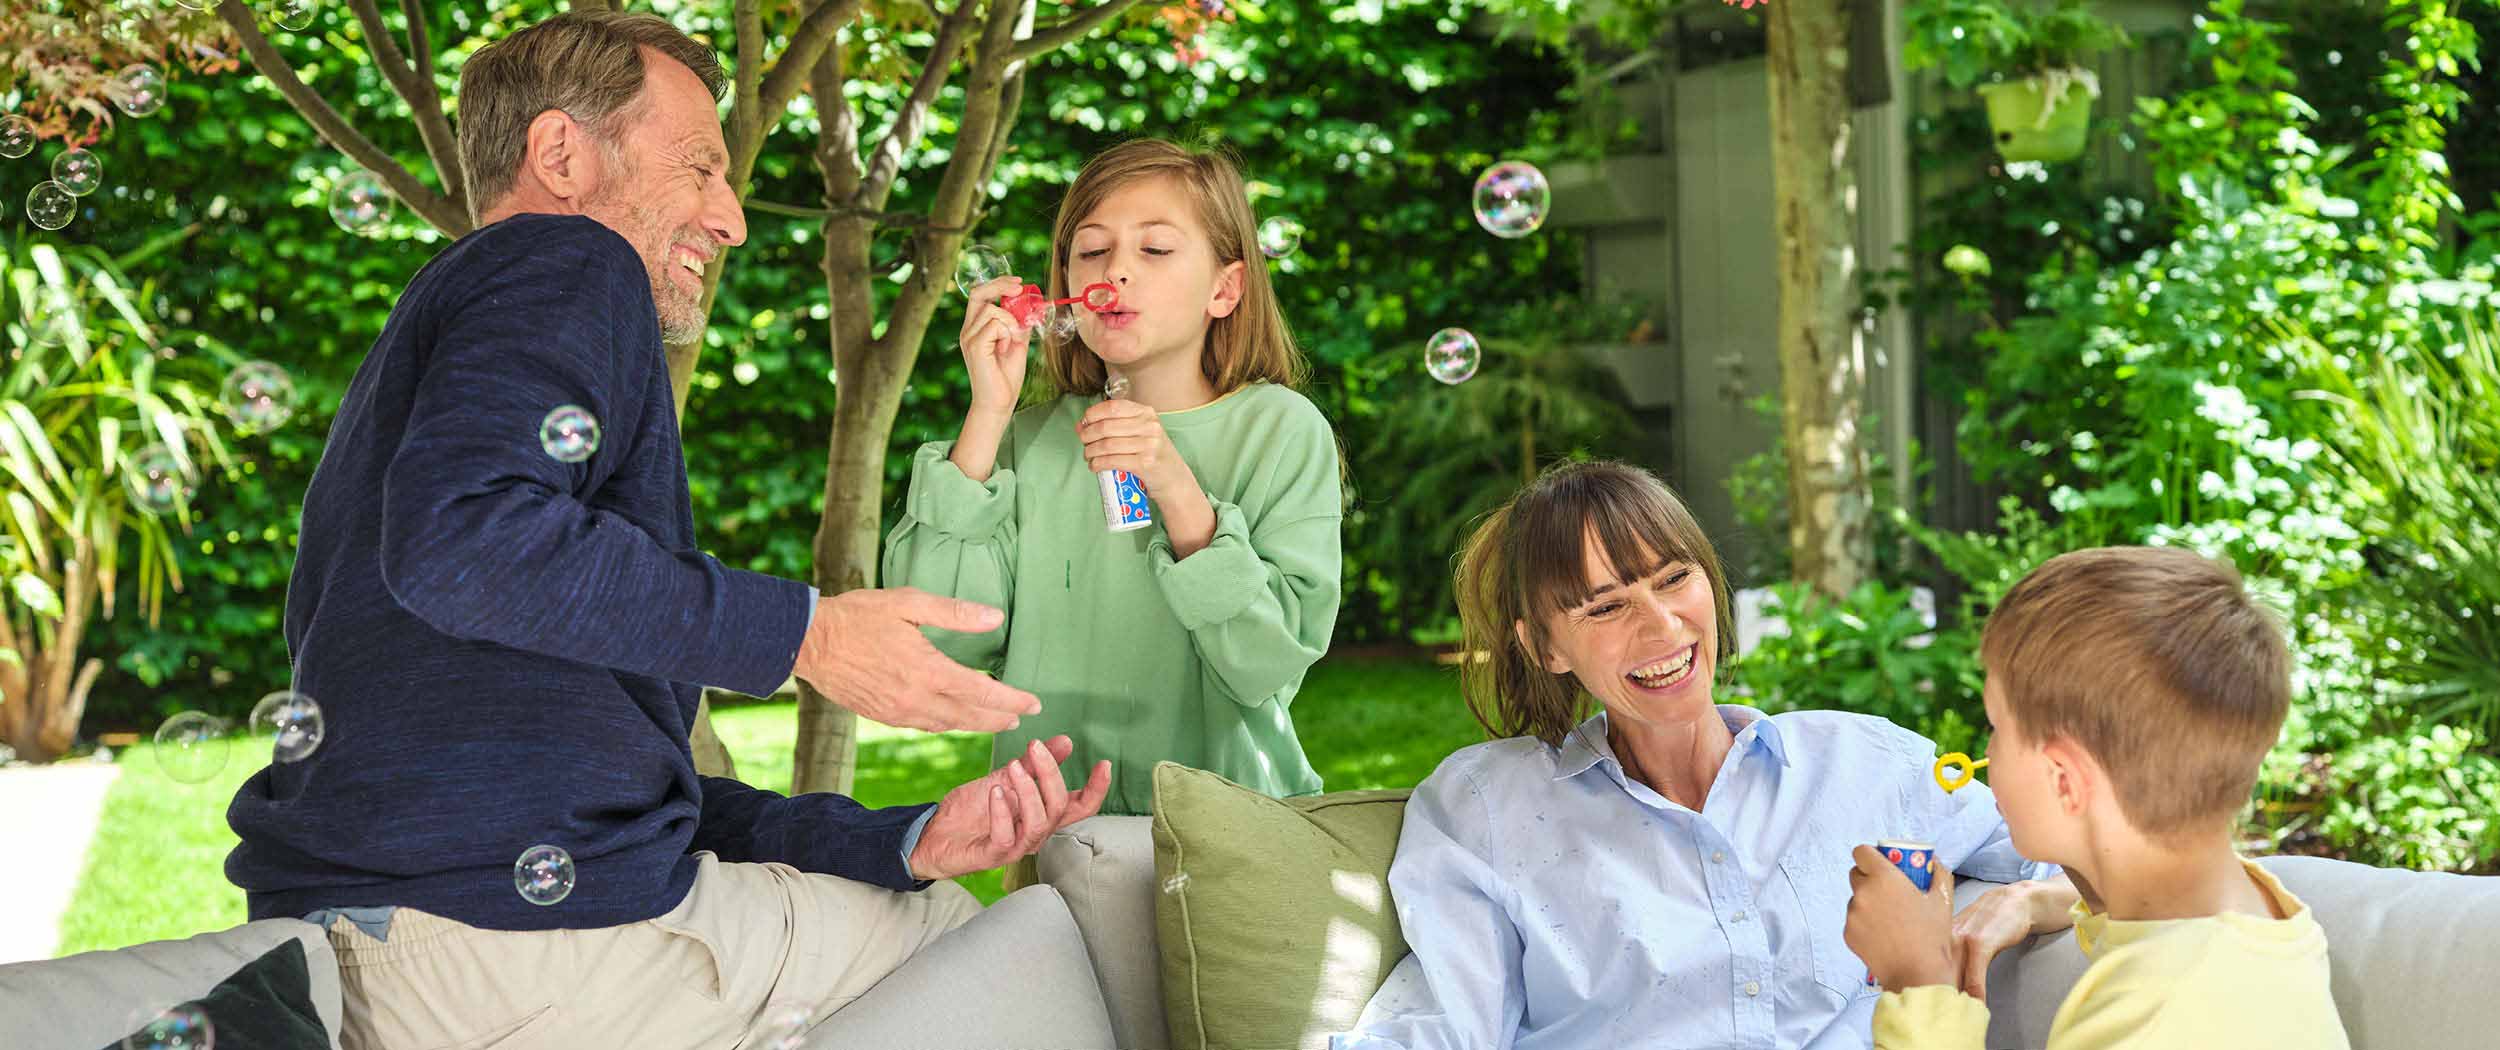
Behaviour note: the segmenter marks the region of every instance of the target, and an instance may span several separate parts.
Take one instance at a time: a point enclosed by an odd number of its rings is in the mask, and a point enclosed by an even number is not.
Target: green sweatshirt
[[[1120,534],[1106,529],[1097,479],[1084,460],[1075,425],[1098,398],[1069,396],[1016,413],[987,483],[973,482],[949,460],[952,442],[933,442],[918,450],[901,519],[884,546],[883,582],[990,604],[1008,613],[1002,628],[978,635],[927,629],[927,634],[948,656],[1038,696],[1044,711],[994,739],[992,769],[1022,753],[1029,741],[1066,733],[1076,748],[1065,769],[1075,790],[1098,758],[1112,761],[1113,785],[1102,812],[1135,815],[1152,812],[1152,766],[1163,759],[1211,771],[1275,797],[1314,794],[1322,787],[1295,734],[1288,708],[1308,669],[1325,652],[1339,605],[1341,490],[1337,448],[1330,424],[1307,399],[1287,388],[1260,382],[1197,409],[1161,414],[1160,421],[1216,509],[1216,532],[1209,546],[1177,562],[1162,523]]]

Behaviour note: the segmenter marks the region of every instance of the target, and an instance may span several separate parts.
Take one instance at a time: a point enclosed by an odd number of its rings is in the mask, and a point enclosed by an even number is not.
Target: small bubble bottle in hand
[[[1107,469],[1097,472],[1107,527],[1111,532],[1125,532],[1147,527],[1153,522],[1144,486],[1136,475],[1128,471]],[[1105,382],[1104,395],[1106,399],[1123,399],[1129,391],[1129,380],[1114,371]]]

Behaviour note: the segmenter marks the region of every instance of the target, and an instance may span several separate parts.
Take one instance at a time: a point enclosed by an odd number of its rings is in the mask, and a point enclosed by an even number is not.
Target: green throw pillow
[[[1166,762],[1156,766],[1153,832],[1158,882],[1156,917],[1167,1019],[1174,1044],[1183,1050],[1265,1050],[1325,1046],[1328,1034],[1349,1029],[1390,971],[1408,952],[1386,881],[1401,829],[1406,790],[1351,791],[1287,799],[1270,798],[1205,771]]]

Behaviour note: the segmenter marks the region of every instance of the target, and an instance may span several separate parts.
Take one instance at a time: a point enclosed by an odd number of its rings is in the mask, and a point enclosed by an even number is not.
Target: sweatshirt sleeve
[[[1209,496],[1218,521],[1212,542],[1186,559],[1178,559],[1160,526],[1150,548],[1153,570],[1164,598],[1207,665],[1220,692],[1241,705],[1256,706],[1300,679],[1327,649],[1340,602],[1342,493],[1336,441],[1324,418],[1303,402],[1264,447],[1240,453],[1269,459],[1271,484],[1254,487],[1266,506],[1242,506]]]
[[[934,804],[873,809],[838,794],[813,793],[788,797],[725,777],[702,777],[703,807],[690,851],[709,851],[731,863],[782,863],[806,872],[831,875],[899,891],[916,891],[930,883],[912,878],[905,863],[911,836]]]
[[[885,541],[880,579],[887,586],[912,588],[988,605],[1008,615],[1014,594],[1013,570],[1018,533],[1014,515],[1016,475],[1003,460],[984,483],[971,480],[950,459],[953,441],[927,443],[915,454],[901,517]],[[1003,618],[999,627],[984,633],[964,633],[924,627],[924,634],[947,656],[968,667],[995,672],[1004,652],[1010,626]]]
[[[1980,1050],[1984,1046],[1990,1014],[1986,1004],[1949,986],[1934,985],[1884,992],[1877,1001],[1873,1017],[1873,1039],[1876,1050]]]
[[[586,223],[507,259],[491,279],[441,293],[439,323],[420,362],[417,391],[378,496],[385,508],[379,570],[393,598],[438,632],[631,673],[767,696],[787,679],[808,622],[808,589],[803,583],[730,568],[698,549],[672,549],[630,521],[586,502],[644,442],[660,440],[673,418],[647,418],[645,393],[664,367],[646,273],[628,244],[607,229]],[[551,411],[568,404],[588,411],[602,429],[598,447],[572,462],[549,454],[539,434]]]

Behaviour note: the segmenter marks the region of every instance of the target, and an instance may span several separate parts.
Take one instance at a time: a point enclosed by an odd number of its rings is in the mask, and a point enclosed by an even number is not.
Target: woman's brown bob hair
[[[1091,159],[1067,191],[1054,227],[1047,288],[1053,298],[1071,297],[1066,276],[1073,238],[1078,227],[1112,194],[1142,179],[1165,179],[1188,200],[1197,223],[1208,237],[1218,267],[1243,261],[1241,299],[1231,315],[1211,321],[1200,366],[1219,396],[1260,381],[1299,389],[1308,370],[1280,310],[1263,257],[1254,254],[1257,222],[1236,164],[1223,152],[1193,150],[1162,139],[1138,139],[1115,146]],[[1073,335],[1063,338],[1046,334],[1043,340],[1043,373],[1050,389],[1035,392],[1038,401],[1073,393],[1090,395],[1101,391],[1107,374],[1103,361]]]
[[[1462,691],[1471,713],[1494,737],[1533,736],[1552,746],[1591,715],[1594,701],[1571,674],[1553,674],[1536,655],[1550,647],[1549,618],[1583,604],[1595,592],[1585,574],[1585,552],[1593,542],[1620,581],[1642,579],[1678,561],[1697,565],[1707,575],[1713,592],[1717,629],[1716,668],[1730,666],[1734,643],[1729,593],[1716,551],[1685,505],[1650,472],[1621,462],[1593,461],[1558,464],[1482,520],[1463,549],[1455,581],[1468,657],[1462,664]],[[1524,624],[1525,646],[1513,624]]]

